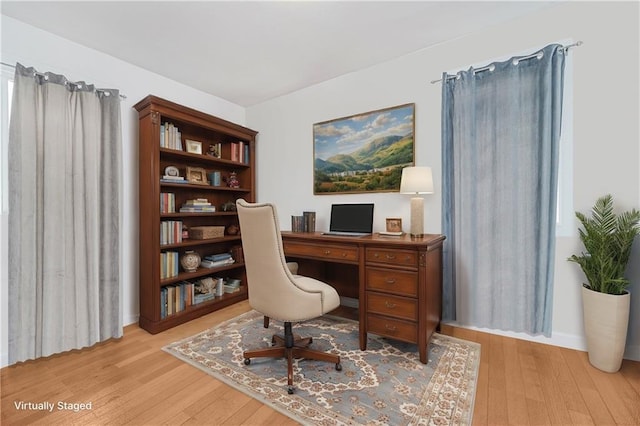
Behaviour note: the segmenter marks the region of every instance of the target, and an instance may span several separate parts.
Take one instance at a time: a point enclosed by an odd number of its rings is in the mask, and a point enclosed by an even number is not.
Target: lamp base
[[[410,230],[410,234],[412,238],[422,238],[424,235],[424,199],[421,197],[412,197],[411,200],[411,209]]]

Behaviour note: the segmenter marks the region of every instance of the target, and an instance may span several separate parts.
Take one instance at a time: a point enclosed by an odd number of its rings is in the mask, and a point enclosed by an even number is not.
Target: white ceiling
[[[112,2],[108,1],[30,2],[1,0],[1,13],[16,19],[242,106],[249,106],[345,74],[366,68],[447,40],[451,40],[552,5],[548,2],[411,1],[407,2],[357,1],[330,2],[326,1],[202,1],[198,2],[162,1]]]

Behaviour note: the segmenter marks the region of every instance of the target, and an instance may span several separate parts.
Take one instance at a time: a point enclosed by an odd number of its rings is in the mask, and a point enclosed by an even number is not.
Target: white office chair
[[[272,347],[245,351],[243,355],[245,364],[249,365],[253,357],[286,357],[288,365],[288,393],[294,393],[292,363],[294,358],[310,359],[334,363],[336,370],[341,371],[340,356],[311,349],[312,337],[302,338],[293,334],[291,324],[319,317],[335,309],[341,304],[337,291],[329,285],[312,278],[292,274],[285,260],[275,206],[267,203],[249,203],[240,198],[236,203],[240,225],[244,258],[248,284],[249,302],[251,307],[264,315],[266,328],[270,318],[284,322],[284,336],[272,336]]]

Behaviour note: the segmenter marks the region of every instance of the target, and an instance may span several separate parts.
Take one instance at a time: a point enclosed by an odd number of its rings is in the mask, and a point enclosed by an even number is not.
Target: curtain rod
[[[584,43],[581,41],[576,41],[578,42],[565,46],[561,48],[566,51],[573,47],[579,47]],[[483,66],[485,67],[476,68],[474,71],[475,73],[484,71],[489,70],[495,67],[494,65]],[[526,56],[519,58],[518,61],[526,60],[531,59],[538,56],[541,52],[536,52],[536,53]],[[442,78],[435,80],[433,80],[429,83],[434,84],[443,80]],[[447,75],[447,79],[455,78],[457,75]]]
[[[82,84],[78,82],[75,82],[67,80],[67,84],[68,83],[75,86],[81,86]],[[15,65],[9,64],[4,62],[0,62],[0,64],[10,67],[14,69],[16,68]],[[40,72],[34,71],[34,75],[40,76],[41,77],[45,77],[45,74]],[[127,99],[127,95],[119,94],[119,96],[122,100]],[[95,90],[99,92],[101,91],[105,93],[107,89],[101,89],[97,88],[93,90]]]

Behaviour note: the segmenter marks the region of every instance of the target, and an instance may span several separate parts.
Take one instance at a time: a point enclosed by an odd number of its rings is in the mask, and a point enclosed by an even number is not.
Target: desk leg
[[[428,360],[428,352],[427,354],[428,344],[426,338],[418,339],[424,341],[418,343],[419,347],[419,358],[421,363],[426,364],[427,364]]]
[[[359,257],[358,278],[359,290],[358,294],[359,302],[359,341],[361,350],[365,351],[367,347],[367,307],[366,284],[365,250],[362,246],[359,251]]]

